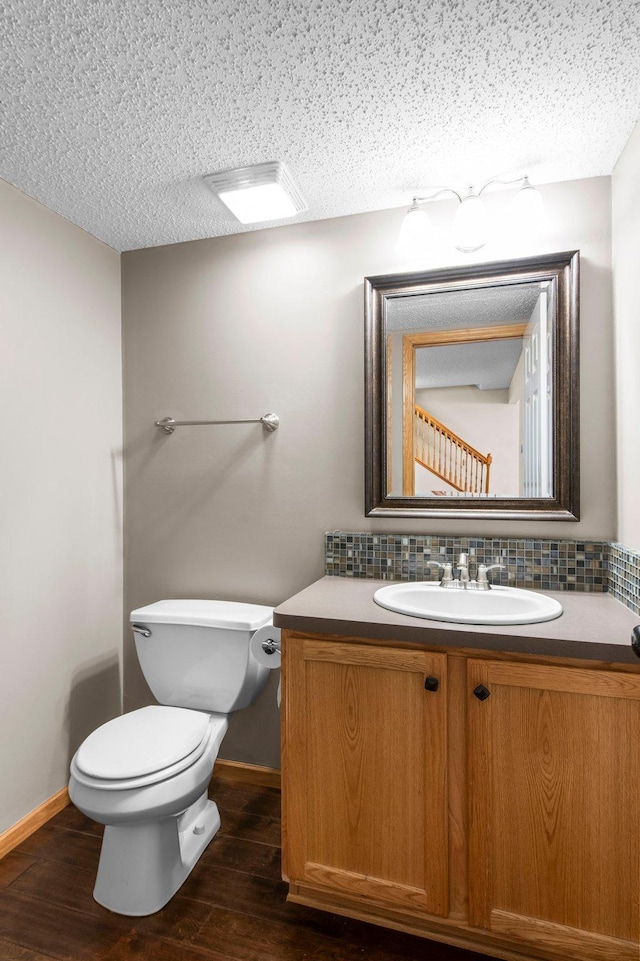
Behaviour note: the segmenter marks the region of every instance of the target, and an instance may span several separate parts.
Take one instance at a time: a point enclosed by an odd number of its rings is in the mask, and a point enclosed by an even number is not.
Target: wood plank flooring
[[[210,792],[219,805],[223,826],[180,891],[160,913],[141,919],[118,916],[101,907],[91,898],[103,830],[70,805],[0,861],[0,961],[214,961],[364,961],[486,961],[488,957],[286,902],[287,887],[280,877],[280,792],[215,778]]]

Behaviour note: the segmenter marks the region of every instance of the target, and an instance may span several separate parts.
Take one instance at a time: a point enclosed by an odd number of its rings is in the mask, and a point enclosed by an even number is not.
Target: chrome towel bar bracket
[[[264,429],[270,432],[276,431],[279,426],[279,416],[273,413],[268,413],[257,419],[212,420],[204,421],[177,421],[169,416],[155,422],[155,426],[169,434],[173,433],[176,427],[185,426],[198,426],[211,425],[234,424],[261,423]]]

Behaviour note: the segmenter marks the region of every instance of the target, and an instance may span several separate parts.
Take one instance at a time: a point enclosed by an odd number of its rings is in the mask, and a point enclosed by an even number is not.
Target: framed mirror
[[[579,520],[579,251],[572,251],[523,259],[415,273],[365,277],[365,511],[368,516],[449,517],[549,520]]]

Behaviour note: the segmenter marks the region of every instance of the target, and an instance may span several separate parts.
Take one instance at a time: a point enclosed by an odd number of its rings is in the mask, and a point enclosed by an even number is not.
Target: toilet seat
[[[71,763],[71,773],[79,783],[103,790],[127,790],[152,784],[174,776],[194,764],[203,754],[211,739],[227,721],[223,715],[213,715],[194,710],[162,706],[149,706],[114,719],[100,727],[83,742]]]

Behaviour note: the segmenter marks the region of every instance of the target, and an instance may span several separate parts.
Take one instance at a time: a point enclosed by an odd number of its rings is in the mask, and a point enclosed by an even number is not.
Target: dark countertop
[[[326,576],[279,605],[274,612],[274,624],[280,628],[305,632],[415,643],[432,647],[499,651],[585,659],[632,665],[640,669],[640,661],[631,648],[631,631],[640,618],[608,594],[539,591],[559,600],[564,613],[554,620],[535,624],[500,626],[464,625],[397,614],[379,606],[372,600],[376,590],[391,583],[387,581]]]

